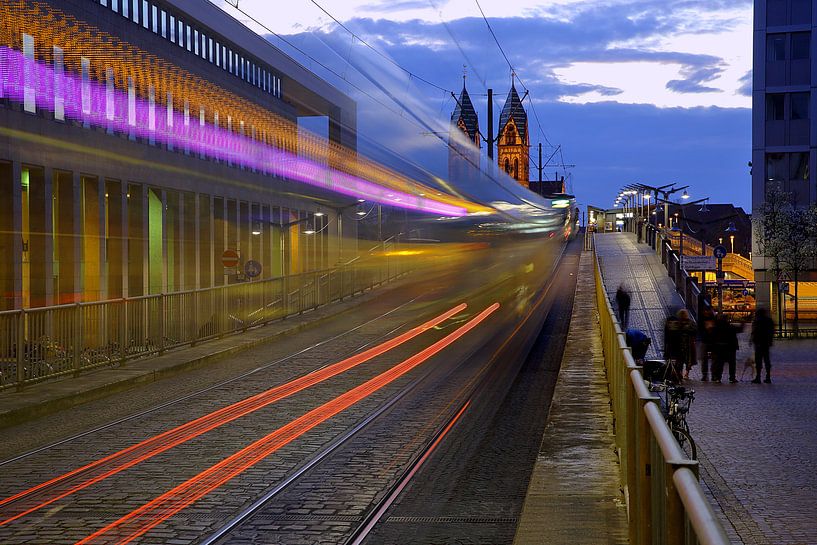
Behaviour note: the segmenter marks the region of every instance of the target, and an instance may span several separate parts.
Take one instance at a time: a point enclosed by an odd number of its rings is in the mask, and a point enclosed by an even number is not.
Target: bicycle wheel
[[[688,430],[686,430],[679,428],[673,428],[672,431],[679,445],[690,460],[697,460],[697,448]]]

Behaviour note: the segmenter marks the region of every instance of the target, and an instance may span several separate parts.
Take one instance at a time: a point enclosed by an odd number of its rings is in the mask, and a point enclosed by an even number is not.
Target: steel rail
[[[111,428],[132,420],[146,416],[152,413],[216,390],[230,384],[241,380],[301,355],[312,350],[350,334],[385,317],[414,302],[422,296],[418,296],[395,307],[390,310],[352,328],[327,339],[320,341],[293,353],[226,380],[167,402],[162,403],[151,408],[119,419],[92,429],[26,452],[0,462],[0,466],[6,465],[79,439]],[[411,321],[406,321],[389,331],[352,350],[348,351],[344,354],[352,354],[394,333],[407,325]],[[317,371],[328,365],[324,363],[312,371]]]

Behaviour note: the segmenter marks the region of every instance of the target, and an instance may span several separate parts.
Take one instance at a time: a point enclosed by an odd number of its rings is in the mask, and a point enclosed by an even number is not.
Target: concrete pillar
[[[125,280],[127,276],[124,272],[127,266],[127,262],[125,258],[126,250],[124,243],[125,239],[123,230],[126,226],[125,209],[126,200],[124,196],[121,182],[114,180],[105,180],[105,207],[107,212],[106,231],[106,298],[111,299],[122,298],[125,290]]]
[[[84,301],[99,301],[102,295],[101,288],[103,284],[100,256],[102,255],[100,248],[101,244],[101,223],[99,214],[100,206],[99,180],[93,177],[81,176],[82,195],[81,200],[82,236],[82,257],[83,279]]]
[[[20,235],[21,215],[21,193],[19,179],[19,168],[11,163],[4,162],[0,164],[0,194],[12,197],[0,199],[0,255],[5,255],[6,259],[0,260],[0,310],[8,310],[20,307],[20,282],[22,271],[21,263],[22,247],[22,240]]]

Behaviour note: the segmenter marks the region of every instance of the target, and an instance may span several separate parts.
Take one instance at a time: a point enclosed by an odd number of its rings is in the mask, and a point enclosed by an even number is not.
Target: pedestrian
[[[709,381],[710,362],[713,358],[714,332],[715,324],[715,315],[709,306],[703,306],[699,312],[698,329],[698,359],[701,365],[702,381]]]
[[[696,330],[694,323],[690,319],[686,309],[681,309],[676,314],[668,316],[664,329],[664,356],[666,363],[667,378],[676,382],[681,382],[684,375],[688,374],[688,369],[693,365],[694,359],[694,341]]]
[[[752,382],[756,384],[760,384],[761,370],[764,363],[766,372],[765,379],[765,383],[771,383],[771,377],[770,348],[773,344],[774,324],[765,308],[761,307],[757,309],[755,318],[752,325],[751,340],[755,348],[755,366],[756,376]]]
[[[619,322],[621,328],[626,330],[629,322],[629,315],[631,300],[631,296],[622,283],[617,290],[615,298],[616,299]]]
[[[632,356],[636,364],[643,365],[644,359],[652,340],[642,331],[638,329],[631,328],[626,330],[625,335],[626,345],[631,348]]]
[[[721,313],[716,319],[713,333],[714,341],[714,359],[712,372],[713,382],[721,383],[724,367],[728,365],[729,383],[737,383],[736,372],[736,356],[739,346],[737,334],[743,329],[741,325],[733,325],[725,314]]]

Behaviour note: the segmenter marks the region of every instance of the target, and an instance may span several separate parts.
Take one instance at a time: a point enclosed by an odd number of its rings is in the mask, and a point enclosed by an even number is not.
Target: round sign
[[[728,253],[726,247],[725,247],[721,245],[717,245],[713,250],[713,254],[716,258],[721,259],[723,259],[727,254]]]
[[[237,251],[232,249],[225,249],[222,255],[222,262],[223,266],[229,268],[236,267],[239,262],[239,256]]]
[[[262,270],[262,265],[258,261],[252,260],[248,260],[244,266],[244,271],[247,277],[254,278],[260,275]]]

